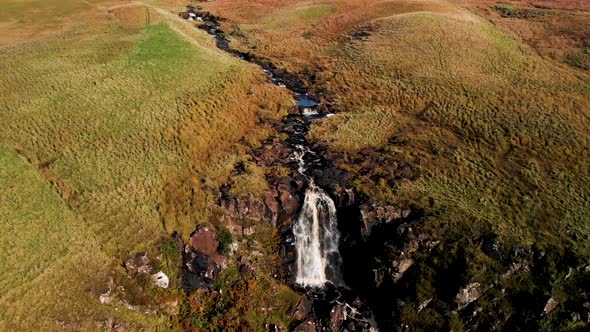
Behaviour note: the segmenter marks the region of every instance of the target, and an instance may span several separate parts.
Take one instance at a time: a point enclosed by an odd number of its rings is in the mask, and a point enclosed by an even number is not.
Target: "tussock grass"
[[[335,96],[342,96],[339,107],[347,111],[339,117],[351,119],[344,124],[335,117],[322,122],[312,129],[312,135],[334,148],[343,151],[375,146],[367,137],[393,137],[406,143],[401,149],[405,159],[415,163],[419,159],[422,179],[398,193],[392,192],[388,201],[394,201],[416,189],[423,196],[434,197],[448,212],[445,223],[466,222],[475,225],[490,225],[512,243],[543,243],[558,247],[574,241],[580,254],[587,255],[590,249],[580,239],[588,232],[590,175],[586,166],[590,144],[588,132],[589,87],[587,77],[548,63],[523,49],[513,40],[485,23],[460,20],[433,14],[417,14],[394,17],[376,24],[377,33],[364,42],[353,43],[343,48],[342,62],[336,65],[337,73],[326,84]],[[363,121],[367,114],[353,110],[368,105],[388,105],[397,110],[398,116],[381,116],[373,121]],[[381,187],[374,180],[361,181],[363,190],[383,198],[376,190]],[[571,239],[560,239],[555,235],[564,232],[566,227],[576,231]],[[347,124],[355,121],[365,124],[355,128],[360,134],[354,135],[347,130]],[[382,138],[380,148],[388,146]]]
[[[228,178],[236,160],[244,160],[247,152],[272,133],[272,129],[260,124],[265,119],[273,119],[284,113],[291,96],[266,82],[258,68],[216,50],[209,37],[159,8],[133,5],[108,11],[101,6],[95,15],[84,14],[90,20],[32,42],[25,41],[0,49],[0,109],[2,160],[2,180],[16,186],[7,198],[2,191],[1,227],[6,228],[0,244],[12,257],[2,262],[7,281],[0,286],[3,328],[55,330],[61,326],[78,330],[106,329],[110,319],[130,329],[155,328],[167,320],[159,315],[149,317],[122,307],[100,305],[98,295],[105,292],[110,270],[121,275],[120,261],[140,250],[145,250],[173,230],[188,236],[198,222],[209,223],[208,205],[216,201],[211,192]],[[259,182],[244,180],[242,190],[255,192],[261,188]],[[15,170],[5,168],[13,164],[16,149],[23,156]],[[161,295],[156,292],[135,298],[142,303]],[[151,18],[149,25],[138,23],[148,11]]]
[[[11,22],[16,26],[29,28],[33,27],[38,30],[54,26],[66,17],[90,8],[90,4],[81,1],[69,0],[64,1],[58,0],[36,0],[22,1],[2,0],[0,3],[3,9],[0,15],[0,21]]]
[[[512,35],[462,8],[445,1],[333,1],[335,12],[311,22],[280,31],[261,23],[281,18],[288,12],[294,13],[302,3],[287,2],[278,8],[269,0],[270,11],[263,17],[242,13],[234,20],[242,25],[243,38],[236,37],[235,43],[245,48],[255,45],[254,53],[271,58],[291,71],[302,73],[310,69],[315,77],[308,77],[319,93],[333,97],[340,114],[315,123],[310,133],[313,139],[343,153],[346,161],[340,166],[357,174],[354,182],[358,189],[377,199],[389,202],[415,201],[419,206],[428,206],[428,196],[437,202],[437,213],[442,213],[435,223],[497,229],[507,242],[559,247],[574,246],[578,254],[588,257],[590,249],[581,239],[588,233],[590,175],[586,166],[590,149],[588,130],[590,102],[590,78],[586,73],[538,56],[529,46],[542,50],[542,45],[526,45]],[[397,160],[412,166],[419,180],[396,187],[394,179],[408,176],[407,168],[386,170],[355,155],[373,151],[386,166]],[[230,7],[228,1],[218,1],[210,6],[232,19],[241,6]],[[564,26],[564,15],[552,7],[552,15],[544,15],[542,19],[551,21],[551,27]],[[349,36],[352,30],[366,31],[368,35],[365,39]],[[556,236],[566,229],[573,230],[568,237]],[[571,30],[564,38],[579,36]]]
[[[339,149],[349,151],[357,151],[363,148],[370,147],[380,147],[386,144],[390,138],[391,134],[399,127],[399,116],[395,115],[395,111],[382,107],[356,112],[354,115],[347,113],[336,114],[333,118],[324,119],[316,126],[311,134],[315,139],[326,139],[326,143],[333,147],[337,146]],[[371,130],[367,131],[367,128],[379,128],[379,130]]]
[[[3,189],[0,195],[0,229],[3,235],[0,239],[0,251],[4,254],[0,266],[1,273],[0,296],[0,328],[5,331],[26,329],[47,330],[71,329],[78,330],[101,330],[100,322],[107,318],[126,322],[129,327],[139,328],[143,326],[161,326],[165,321],[155,317],[143,317],[139,314],[123,311],[115,311],[113,307],[99,305],[98,296],[102,291],[106,291],[99,273],[109,273],[111,259],[104,252],[98,238],[81,217],[72,211],[50,184],[28,161],[13,150],[0,145],[0,185]]]

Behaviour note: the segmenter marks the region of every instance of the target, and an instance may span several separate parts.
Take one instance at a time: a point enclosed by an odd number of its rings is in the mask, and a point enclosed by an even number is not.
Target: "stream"
[[[197,17],[207,22],[202,28],[215,38],[217,47],[243,60],[260,66],[270,82],[289,91],[295,98],[298,113],[288,115],[284,120],[283,125],[280,131],[288,135],[285,143],[293,152],[291,159],[297,163],[297,171],[307,180],[307,188],[305,195],[304,202],[298,217],[293,226],[294,243],[297,255],[296,264],[296,286],[322,289],[328,283],[335,285],[342,285],[340,267],[342,259],[338,250],[340,237],[336,212],[336,207],[334,202],[326,192],[316,185],[311,173],[314,169],[321,168],[324,163],[320,156],[305,137],[312,121],[333,115],[332,113],[319,113],[318,104],[303,88],[293,86],[280,76],[272,65],[256,62],[250,55],[231,49],[219,22],[212,16],[196,12]]]
[[[358,300],[358,295],[345,284],[342,272],[342,258],[339,250],[342,239],[339,229],[337,208],[332,198],[318,185],[319,181],[314,178],[315,171],[324,169],[328,163],[320,152],[314,150],[314,146],[306,138],[310,126],[313,121],[335,115],[325,111],[325,107],[319,107],[318,102],[294,79],[288,77],[269,62],[260,61],[249,54],[232,49],[220,24],[221,18],[188,6],[188,19],[200,22],[197,27],[208,32],[215,40],[218,48],[245,61],[258,65],[267,76],[269,82],[288,90],[293,96],[296,102],[297,113],[292,112],[284,118],[279,131],[287,136],[283,143],[292,151],[290,161],[299,175],[305,179],[306,187],[303,203],[297,217],[293,222],[291,232],[285,242],[295,246],[295,280],[291,287],[307,296],[312,302],[312,312],[315,319],[313,323],[317,330],[327,330],[333,323],[335,313],[341,319],[355,322],[353,330],[377,331],[372,311]]]

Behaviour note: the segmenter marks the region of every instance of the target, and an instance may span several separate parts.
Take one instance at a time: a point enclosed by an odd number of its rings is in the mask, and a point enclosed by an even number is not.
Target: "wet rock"
[[[559,302],[552,297],[547,301],[547,302],[544,308],[544,313],[546,314],[550,314],[555,311],[555,310],[559,304]]]
[[[157,287],[164,288],[168,288],[169,286],[169,279],[166,274],[165,274],[161,271],[160,271],[157,273],[152,275],[151,278]]]
[[[355,204],[355,195],[353,190],[349,189],[346,188],[338,184],[335,189],[334,192],[336,199],[335,203],[338,208],[343,208],[347,207],[352,206]]]
[[[374,269],[373,271],[374,275],[373,279],[373,283],[377,289],[378,288],[382,286],[381,285],[385,279],[385,275],[386,275],[384,271],[380,269]]]
[[[357,298],[351,303],[342,302],[344,303],[337,302],[332,308],[330,312],[328,326],[321,331],[326,331],[326,330],[334,332],[347,331],[377,331],[379,330],[376,323],[373,318],[373,314],[370,308],[358,298]]]
[[[344,304],[336,304],[332,309],[330,313],[330,325],[329,327],[332,332],[338,332],[342,330],[341,325],[342,327],[343,323],[347,320],[347,306]]]
[[[296,332],[316,332],[316,323],[311,320],[307,320],[296,327],[293,331]]]
[[[300,300],[295,309],[293,313],[293,317],[297,319],[302,320],[306,318],[311,312],[313,303],[312,302],[307,295],[303,295]]]
[[[393,278],[394,282],[397,282],[403,275],[414,263],[413,259],[407,258],[401,258],[401,259],[393,261],[393,268],[397,271],[393,273]]]
[[[361,219],[363,227],[362,229],[362,233],[365,238],[367,238],[370,236],[372,228],[375,222],[377,221],[376,216],[374,211],[370,211],[367,206],[361,206]]]
[[[460,290],[456,297],[456,301],[459,306],[459,308],[463,308],[469,304],[476,300],[481,296],[480,287],[479,283],[475,282],[468,285],[464,288]]]

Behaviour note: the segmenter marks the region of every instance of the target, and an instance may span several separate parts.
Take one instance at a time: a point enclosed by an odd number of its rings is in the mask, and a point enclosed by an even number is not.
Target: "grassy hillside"
[[[285,4],[262,17],[250,13],[248,5],[231,7],[223,0],[210,6],[229,16],[232,22],[240,23],[240,34],[234,33],[234,45],[245,49],[256,46],[253,52],[269,58],[296,73],[320,93],[332,97],[339,113],[315,125],[311,133],[314,139],[354,158],[360,153],[372,150],[383,158],[407,162],[421,175],[418,180],[400,187],[392,184],[405,174],[396,174],[396,169],[380,170],[376,159],[360,165],[341,165],[356,174],[358,189],[383,201],[400,201],[402,197],[433,197],[438,207],[450,213],[445,223],[487,225],[508,237],[522,236],[519,240],[529,244],[538,241],[564,245],[553,236],[571,228],[577,239],[589,232],[590,204],[588,194],[590,179],[586,163],[590,149],[588,134],[590,98],[590,77],[586,72],[541,58],[528,47],[482,18],[448,2],[424,0],[379,2],[329,1],[320,5],[332,7],[332,12],[308,21],[295,18],[302,7],[320,6],[294,2]],[[588,256],[590,249],[582,240],[574,246]],[[268,25],[278,21],[296,22],[292,24]],[[277,2],[268,1],[268,7],[277,6]],[[304,74],[313,71],[313,78]]]
[[[336,63],[338,73],[324,85],[336,96],[342,96],[339,106],[346,112],[324,121],[311,134],[335,149],[353,153],[368,147],[394,150],[389,157],[405,159],[418,166],[423,175],[414,185],[421,195],[435,197],[438,204],[443,204],[464,215],[451,217],[446,222],[462,220],[474,223],[490,223],[492,228],[509,237],[525,231],[528,244],[539,240],[531,233],[547,226],[547,232],[538,235],[542,238],[563,232],[567,224],[581,236],[589,231],[587,223],[579,223],[590,216],[587,190],[590,179],[585,163],[590,147],[587,133],[590,86],[582,73],[577,74],[537,58],[534,54],[523,50],[513,40],[492,28],[488,23],[433,14],[415,14],[389,18],[374,22],[373,27],[377,32],[364,42],[354,42],[341,48],[342,60]],[[375,174],[367,174],[358,179],[362,189],[373,194],[377,184],[371,178]],[[381,197],[394,201],[400,193],[393,192]],[[410,184],[403,189],[412,191]],[[391,143],[393,139],[404,144]]]
[[[127,325],[136,328],[144,326],[161,326],[165,321],[160,318],[148,317],[129,311],[119,311],[113,307],[101,305],[98,301],[98,290],[104,288],[98,281],[97,275],[110,271],[112,259],[105,254],[97,237],[84,220],[69,208],[47,180],[26,160],[13,150],[2,146],[0,150],[0,185],[3,189],[0,198],[1,231],[0,248],[4,256],[1,263],[0,306],[0,329],[7,331],[25,329],[48,330],[69,329],[100,330],[106,327],[106,319],[126,321]]]
[[[588,71],[590,67],[590,57],[588,48],[590,44],[590,27],[588,23],[588,13],[590,9],[590,3],[582,0],[543,0],[532,2],[521,0],[498,1],[490,0],[479,1],[467,0],[456,0],[456,2],[467,7],[490,20],[498,28],[515,35],[531,47],[543,57],[565,63],[570,66]]]
[[[233,45],[269,59],[304,80],[315,92],[331,99],[338,114],[314,123],[309,137],[339,153],[338,166],[352,174],[354,188],[381,203],[413,208],[425,233],[438,234],[444,245],[431,256],[419,257],[410,278],[417,278],[412,288],[419,302],[435,298],[431,309],[420,312],[407,305],[401,319],[417,329],[461,329],[464,322],[446,316],[453,307],[454,293],[444,300],[436,289],[445,279],[444,275],[436,272],[451,269],[456,259],[465,259],[464,281],[494,284],[506,266],[492,260],[480,249],[482,237],[492,234],[497,239],[503,254],[509,256],[514,247],[532,247],[548,256],[548,268],[541,273],[523,273],[516,284],[500,283],[507,296],[494,293],[476,304],[492,308],[487,319],[509,325],[524,315],[516,299],[534,295],[534,303],[545,301],[551,296],[558,296],[560,303],[574,301],[576,292],[563,290],[569,267],[581,269],[590,258],[590,247],[587,240],[590,229],[590,174],[588,164],[590,149],[590,76],[583,66],[572,66],[564,57],[539,54],[543,48],[518,34],[529,26],[520,21],[528,17],[506,18],[500,26],[452,2],[431,0],[411,1],[365,1],[281,2],[269,0],[258,4],[270,8],[263,16],[250,3],[240,6],[231,1],[218,0],[207,7],[230,19],[225,25],[233,32]],[[554,2],[551,28],[561,46],[578,37],[574,30],[557,30],[569,25],[571,16],[588,26],[588,11],[580,1],[571,13],[567,2]],[[294,18],[302,6],[320,5],[334,8],[321,17],[305,21]],[[537,319],[545,329],[572,328],[580,324],[554,317]],[[268,25],[277,21],[296,22],[288,25]],[[377,257],[375,265],[394,257]],[[501,312],[493,303],[503,299]],[[476,3],[466,0],[462,4]]]
[[[481,238],[493,234],[505,254],[515,247],[532,247],[548,256],[548,272],[519,273],[518,280],[501,281],[502,295],[487,295],[477,303],[491,308],[490,321],[507,321],[516,309],[510,296],[545,300],[552,295],[565,304],[578,291],[578,276],[566,282],[569,267],[583,267],[590,258],[590,168],[590,76],[586,67],[587,54],[584,27],[590,26],[585,4],[554,1],[551,8],[533,8],[516,0],[501,4],[484,1],[400,0],[382,1],[334,0],[318,1],[278,0],[246,1],[218,0],[202,5],[229,20],[223,22],[233,46],[265,58],[302,79],[312,92],[330,99],[337,114],[313,124],[309,139],[330,149],[339,167],[350,174],[354,188],[382,205],[410,207],[425,233],[437,233],[443,242],[431,254],[416,257],[413,288],[419,301],[435,298],[429,308],[421,313],[409,304],[400,316],[415,329],[438,330],[452,325],[459,331],[462,325],[459,316],[447,317],[454,299],[439,298],[436,288],[442,272],[461,258],[465,262],[464,281],[491,284],[507,269],[481,251]],[[265,190],[264,170],[256,167],[247,154],[274,131],[264,120],[278,119],[291,99],[283,90],[267,83],[260,69],[217,50],[211,37],[175,15],[186,4],[181,1],[0,1],[0,165],[0,250],[5,258],[0,264],[0,330],[107,330],[118,324],[129,330],[170,328],[170,318],[158,304],[174,297],[174,290],[164,291],[127,281],[119,262],[140,250],[152,251],[157,240],[175,230],[187,235],[197,223],[211,223],[215,190],[227,180],[238,161],[249,167],[232,192],[241,196]],[[226,296],[179,304],[194,326],[239,329],[244,321],[262,327],[267,321],[266,307],[281,308],[274,320],[288,325],[287,309],[294,306],[299,297],[265,273],[273,268],[266,265],[259,278],[234,289],[228,286],[241,277],[232,266],[216,283]],[[130,310],[123,304],[101,305],[97,296],[107,291],[110,276],[130,291],[129,300],[155,309],[155,315]],[[277,231],[259,225],[258,241],[245,250],[259,250],[270,262]],[[545,329],[578,326],[554,315],[543,322]],[[541,38],[531,37],[530,31],[548,31],[562,50]],[[372,266],[391,258],[386,251]]]
[[[269,135],[271,129],[259,124],[262,118],[277,118],[284,110],[290,96],[264,81],[258,69],[216,50],[212,41],[203,33],[182,21],[172,12],[160,8],[136,5],[81,2],[69,9],[68,4],[52,6],[53,2],[27,3],[3,1],[12,14],[2,14],[7,26],[16,19],[23,26],[37,26],[46,32],[28,39],[13,33],[11,42],[0,48],[0,116],[1,178],[3,190],[0,200],[1,242],[3,256],[10,257],[2,262],[3,280],[0,286],[2,329],[33,329],[54,330],[60,325],[72,329],[103,329],[112,320],[133,329],[143,326],[151,329],[163,322],[161,316],[147,316],[121,307],[118,314],[113,307],[99,305],[98,295],[106,291],[111,269],[118,273],[120,261],[139,250],[150,249],[157,240],[175,230],[188,235],[197,222],[207,223],[209,216],[207,207],[214,199],[210,191],[226,180],[236,161],[248,159],[245,153]],[[36,20],[28,25],[31,13],[38,11],[63,23],[52,27]]]

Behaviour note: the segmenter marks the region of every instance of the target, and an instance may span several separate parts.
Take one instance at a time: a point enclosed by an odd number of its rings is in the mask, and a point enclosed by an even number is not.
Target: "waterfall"
[[[298,149],[294,151],[292,159],[298,162],[298,172],[303,175],[305,176],[305,172],[306,170],[304,158],[306,152],[303,146],[297,144],[296,149]]]
[[[296,283],[303,286],[322,287],[327,282],[338,284],[340,280],[340,266],[342,260],[338,250],[339,239],[340,235],[337,227],[336,208],[334,203],[328,195],[311,181],[305,195],[304,203],[297,221],[293,228],[297,257],[296,265],[297,269]]]

